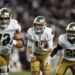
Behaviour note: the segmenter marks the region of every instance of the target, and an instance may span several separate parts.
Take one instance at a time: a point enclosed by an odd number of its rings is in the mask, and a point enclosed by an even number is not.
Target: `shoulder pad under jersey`
[[[52,33],[52,28],[46,27],[44,31],[44,33],[45,33],[47,37],[46,36],[47,40],[53,39],[54,35]]]
[[[10,24],[13,25],[13,26],[16,30],[20,32],[21,31],[21,27],[17,20],[13,19],[10,19]]]
[[[66,34],[63,34],[59,36],[59,44],[62,45],[60,46],[65,45],[67,38],[66,39]]]

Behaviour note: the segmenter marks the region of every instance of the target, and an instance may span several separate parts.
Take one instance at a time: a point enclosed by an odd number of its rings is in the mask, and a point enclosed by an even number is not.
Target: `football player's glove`
[[[67,36],[69,40],[71,40],[75,39],[75,22],[73,22],[69,24],[66,29]]]
[[[44,16],[37,16],[34,20],[33,24],[35,28],[35,31],[38,33],[43,32],[44,28],[46,25],[46,21]],[[37,26],[35,25],[42,26],[39,30],[35,27]]]
[[[0,27],[5,28],[8,26],[10,19],[11,15],[9,9],[5,8],[1,8],[0,11],[0,24],[1,22]]]

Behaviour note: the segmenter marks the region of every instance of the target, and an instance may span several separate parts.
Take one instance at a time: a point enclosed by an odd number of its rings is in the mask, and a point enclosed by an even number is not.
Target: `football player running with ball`
[[[27,57],[28,61],[32,62],[31,63],[31,67],[32,75],[39,75],[40,74],[40,70],[42,70],[43,75],[50,75],[51,66],[50,61],[50,56],[49,56],[51,51],[53,47],[53,39],[54,35],[52,33],[52,29],[47,27],[46,26],[46,22],[45,17],[41,16],[37,16],[34,20],[33,25],[33,27],[29,28],[28,31],[28,35],[27,50]]]
[[[15,19],[11,19],[11,14],[9,10],[10,9],[5,8],[1,8],[0,11],[0,75],[8,75],[8,67],[7,67],[9,63],[10,56],[11,50],[13,45],[20,48],[23,47],[23,41],[20,33],[21,29],[20,25],[18,23]]]
[[[55,75],[64,75],[68,68],[70,68],[73,74],[74,75],[75,75],[75,22],[73,22],[69,24],[66,29],[66,34],[62,34],[59,38],[59,44],[55,47],[51,53],[51,57],[52,57],[59,51],[57,50],[62,50],[63,48],[64,52],[63,55],[58,66],[56,70]]]

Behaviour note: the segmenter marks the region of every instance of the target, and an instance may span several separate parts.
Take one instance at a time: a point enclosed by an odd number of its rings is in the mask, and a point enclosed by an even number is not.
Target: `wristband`
[[[51,52],[51,48],[45,48],[47,49],[43,49],[43,51]]]
[[[17,41],[15,40],[13,40],[12,44],[15,45],[17,44]]]
[[[43,49],[43,51],[47,51],[47,49]]]
[[[30,59],[33,55],[34,54],[28,54],[28,55]]]

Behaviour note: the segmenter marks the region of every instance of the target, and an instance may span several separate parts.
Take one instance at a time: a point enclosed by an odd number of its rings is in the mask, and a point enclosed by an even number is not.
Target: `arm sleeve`
[[[48,43],[48,48],[54,49],[53,48],[53,40],[49,40]]]
[[[18,22],[18,21],[14,19],[12,20],[13,24],[13,27],[16,28],[16,31],[21,32],[21,26]]]
[[[16,23],[18,24],[17,29],[18,32],[21,32],[21,28],[20,24]]]
[[[32,46],[32,42],[29,40],[28,39],[27,46]]]
[[[50,56],[53,57],[58,51],[59,50],[63,49],[59,44],[52,50],[54,51],[52,51]]]

